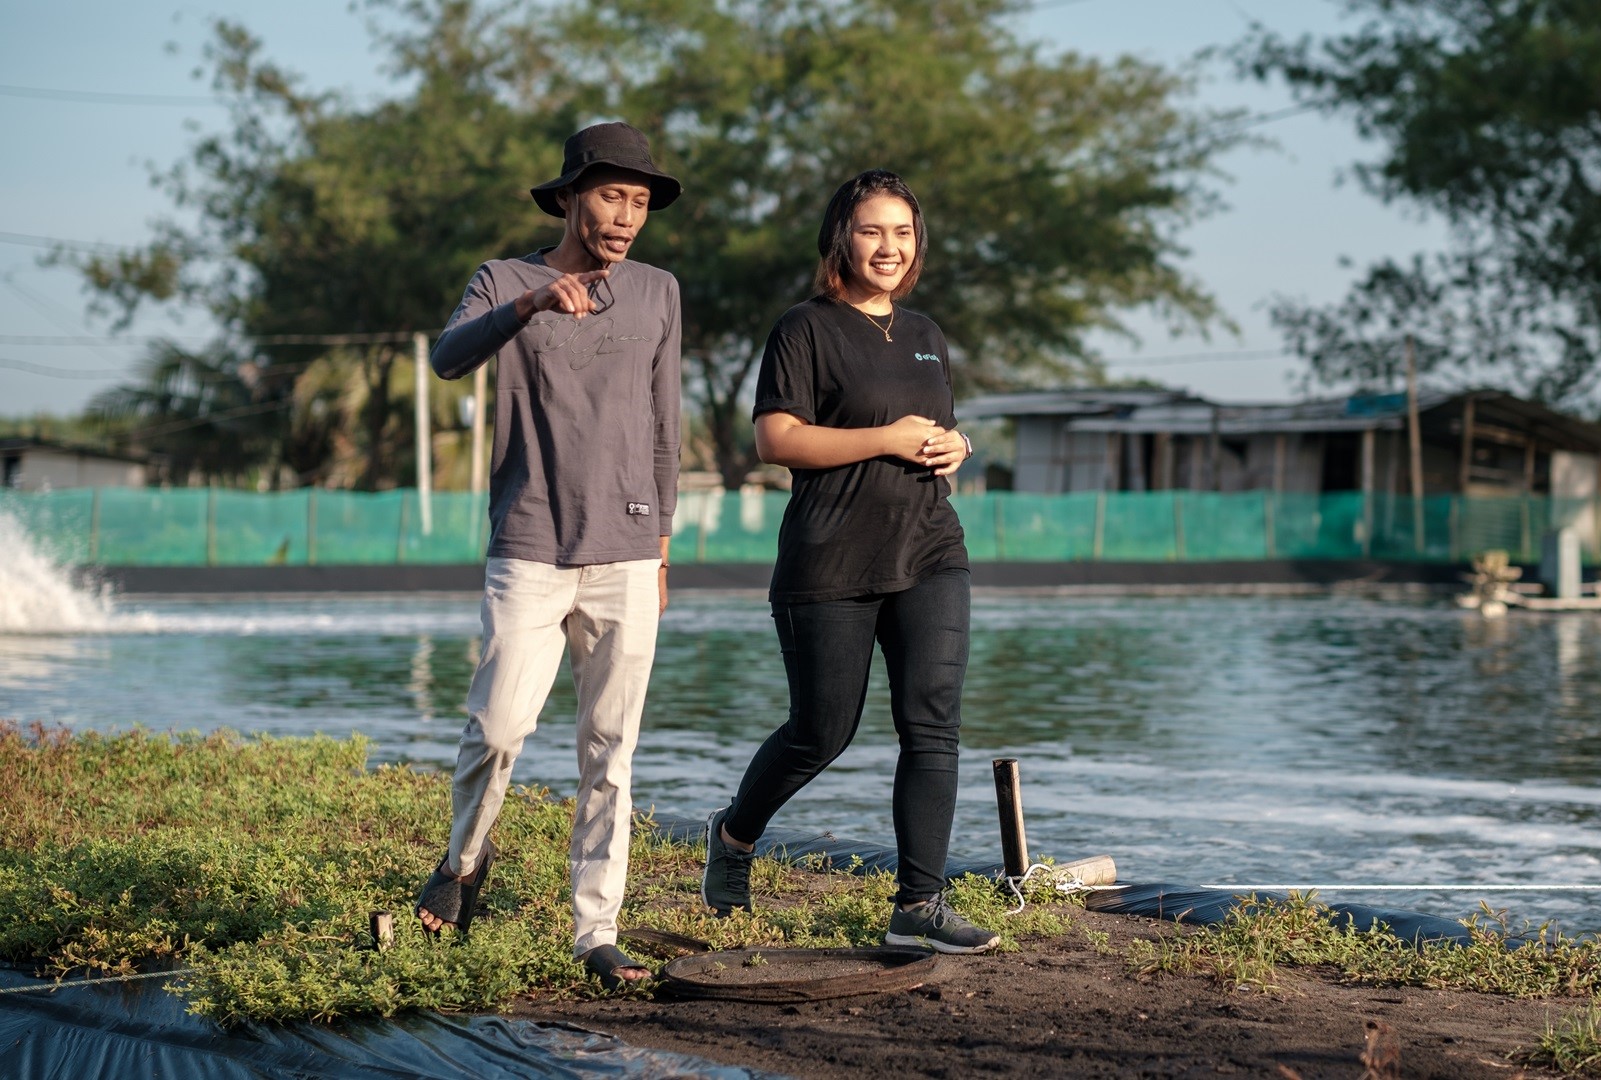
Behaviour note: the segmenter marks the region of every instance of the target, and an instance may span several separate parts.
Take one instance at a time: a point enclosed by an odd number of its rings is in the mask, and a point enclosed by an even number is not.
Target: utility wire
[[[114,252],[128,252],[138,250],[134,246],[68,239],[7,231],[0,231],[0,243],[48,248],[65,247],[83,250]]]
[[[1282,349],[1259,349],[1254,350],[1203,352],[1184,354],[1173,354],[1151,357],[1130,356],[1105,359],[1099,362],[1108,365],[1138,365],[1163,366],[1202,363],[1256,360],[1278,357],[1290,357],[1290,353]]]
[[[302,333],[247,336],[235,339],[245,344],[266,345],[308,345],[394,344],[410,342],[416,333],[423,333],[432,338],[443,332],[439,327],[419,330],[404,330],[331,334]],[[109,347],[187,342],[205,345],[217,339],[213,337],[150,335],[132,335],[117,338],[85,336],[27,335],[0,335],[0,344],[38,346]]]
[[[145,94],[141,93],[103,92],[34,87],[0,84],[0,96],[81,103],[162,106],[222,106],[228,102],[212,96]]]
[[[290,408],[295,404],[291,398],[252,404],[179,421],[169,422],[115,434],[117,439],[131,439],[144,436],[169,434],[178,431],[210,424],[225,420]]]
[[[123,369],[63,369],[6,358],[0,358],[0,367],[48,377],[70,379],[99,379],[124,377],[130,373]]]

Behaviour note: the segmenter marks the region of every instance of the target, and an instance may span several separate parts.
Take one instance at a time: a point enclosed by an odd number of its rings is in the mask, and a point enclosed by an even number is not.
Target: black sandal
[[[425,884],[418,898],[415,911],[419,918],[424,909],[448,924],[453,925],[459,934],[467,935],[474,916],[478,896],[486,882],[497,852],[493,842],[485,839],[478,866],[471,879],[464,881],[449,872],[448,851]],[[440,930],[429,930],[425,924],[424,931],[431,936],[437,936]]]
[[[605,991],[614,992],[633,986],[641,986],[655,978],[649,967],[631,958],[614,944],[599,945],[585,953],[579,958],[586,970],[597,977]],[[646,973],[644,978],[631,980],[618,975],[619,970],[638,969]]]

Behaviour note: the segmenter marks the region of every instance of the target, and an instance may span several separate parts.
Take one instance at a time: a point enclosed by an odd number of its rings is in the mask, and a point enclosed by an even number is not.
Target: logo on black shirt
[[[928,353],[914,353],[915,359],[920,362],[925,361],[931,361],[936,363],[940,363],[940,359],[936,354]]]

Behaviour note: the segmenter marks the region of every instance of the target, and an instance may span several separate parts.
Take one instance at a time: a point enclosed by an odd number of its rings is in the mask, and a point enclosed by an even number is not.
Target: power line
[[[194,338],[165,338],[155,335],[133,335],[121,338],[65,335],[0,335],[0,344],[7,345],[80,347],[125,347],[131,345],[148,344],[160,341],[170,341],[176,343],[181,341],[198,342],[210,339]]]
[[[247,336],[233,339],[242,343],[264,346],[302,345],[311,346],[372,344],[398,344],[410,342],[418,332],[436,339],[443,331],[438,328],[425,329],[324,334],[300,333]],[[66,335],[0,335],[0,344],[39,346],[110,347],[188,342],[195,344],[207,344],[217,339],[192,336],[178,337],[163,335],[133,335],[117,338]]]
[[[214,423],[218,421],[291,408],[295,403],[291,398],[251,404],[186,420],[160,424],[117,434],[118,438],[136,438],[144,436],[169,434],[178,431]]]
[[[6,231],[0,231],[0,243],[49,248],[62,247],[113,252],[124,252],[137,250],[131,246],[89,241],[84,241]]]
[[[0,96],[79,103],[160,106],[225,106],[227,101],[211,96],[150,94],[115,92],[102,92],[34,87],[0,84]]]
[[[0,367],[48,377],[70,379],[95,379],[116,378],[126,376],[128,372],[122,369],[63,369],[6,358],[0,358]]]
[[[1182,354],[1171,354],[1146,358],[1137,356],[1131,356],[1105,359],[1099,362],[1109,365],[1138,365],[1163,366],[1202,363],[1256,360],[1277,357],[1289,357],[1289,353],[1281,349],[1261,349],[1253,350],[1202,352]]]

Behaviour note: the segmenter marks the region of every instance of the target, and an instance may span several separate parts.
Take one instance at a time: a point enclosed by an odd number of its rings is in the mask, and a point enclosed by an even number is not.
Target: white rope
[[[138,980],[158,978],[166,979],[192,972],[194,969],[186,967],[169,971],[69,980],[59,980],[52,983],[0,988],[0,994],[35,992],[53,992],[58,989],[100,984],[128,982]]]
[[[1434,883],[1402,884],[1355,883],[1279,883],[1257,884],[1203,883],[1193,888],[1226,891],[1236,894],[1267,892],[1382,891],[1391,892],[1477,891],[1488,892],[1568,892],[1601,890],[1601,883],[1568,884]],[[1017,907],[1009,911],[1009,916],[1021,913],[1028,905],[1021,889],[1038,871],[1053,879],[1052,883],[1057,892],[1067,896],[1083,893],[1123,888],[1123,885],[1091,885],[1065,869],[1037,863],[1030,866],[1021,877],[1006,876],[1002,878],[1017,901]]]
[[[1009,916],[1023,912],[1027,903],[1021,887],[1038,872],[1043,871],[1045,876],[1050,878],[1056,891],[1066,896],[1103,889],[1118,887],[1086,884],[1077,874],[1066,868],[1037,863],[1029,866],[1021,877],[1007,876],[1003,878],[1019,905],[1008,912]]]

